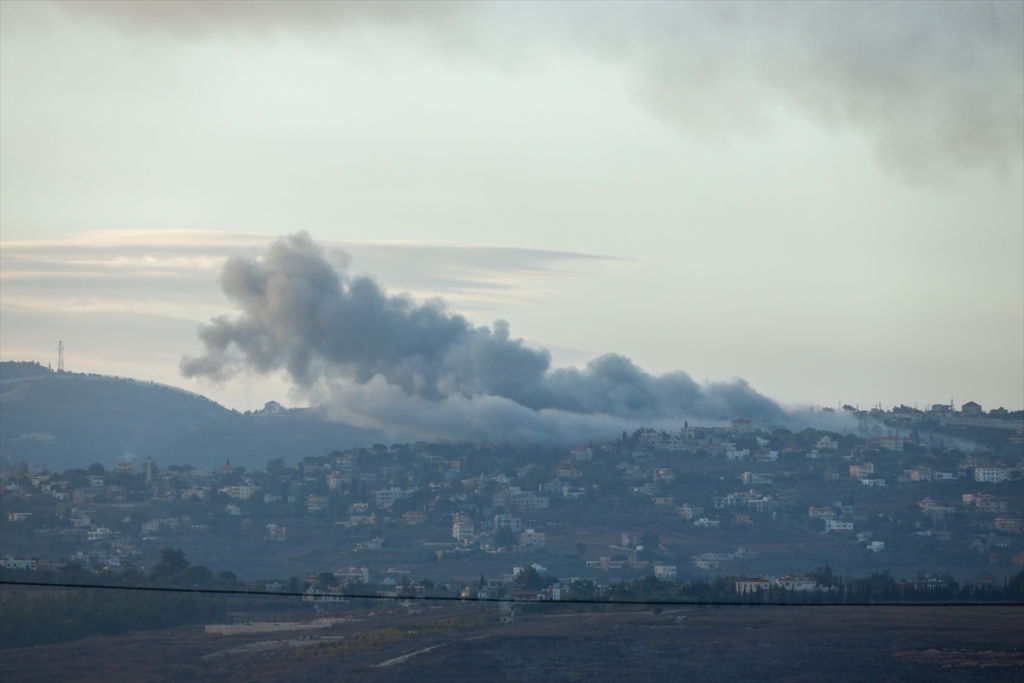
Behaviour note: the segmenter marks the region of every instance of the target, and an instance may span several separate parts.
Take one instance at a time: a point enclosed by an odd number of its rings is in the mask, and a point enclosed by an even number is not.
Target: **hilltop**
[[[0,458],[7,464],[25,461],[36,467],[64,468],[85,467],[96,461],[109,466],[123,459],[138,458],[150,454],[159,462],[189,463],[197,467],[221,466],[228,457],[234,465],[263,467],[269,459],[282,458],[290,462],[331,449],[371,443],[381,438],[377,433],[322,419],[316,411],[307,409],[283,410],[273,414],[258,413],[240,414],[201,395],[157,383],[101,375],[53,371],[35,362],[4,362],[0,364]]]

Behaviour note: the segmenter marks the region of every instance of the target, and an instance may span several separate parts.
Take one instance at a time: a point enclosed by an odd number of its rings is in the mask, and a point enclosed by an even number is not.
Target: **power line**
[[[97,589],[199,594],[284,597],[327,597],[338,599],[392,600],[397,601],[435,601],[491,603],[551,603],[585,605],[682,606],[829,607],[1024,607],[1024,601],[980,602],[899,602],[893,601],[858,603],[754,602],[736,602],[721,600],[595,600],[574,598],[558,600],[516,600],[512,598],[493,598],[442,596],[418,596],[366,595],[356,594],[285,592],[250,590],[143,586],[119,586],[88,584],[33,582],[0,580],[1,585],[61,588]]]

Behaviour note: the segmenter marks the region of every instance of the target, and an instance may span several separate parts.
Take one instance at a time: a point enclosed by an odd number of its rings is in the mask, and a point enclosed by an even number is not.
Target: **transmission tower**
[[[63,342],[59,340],[58,349],[58,365],[57,372],[65,372],[64,361],[64,349]]]

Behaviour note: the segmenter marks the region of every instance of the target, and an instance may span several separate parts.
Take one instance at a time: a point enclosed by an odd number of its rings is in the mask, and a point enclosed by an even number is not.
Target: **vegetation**
[[[71,589],[66,592],[35,591],[30,593],[15,590],[0,603],[0,643],[5,647],[61,642],[98,634],[111,634],[134,630],[152,630],[224,619],[227,603],[224,597],[195,594],[177,594],[104,588],[100,589]],[[167,586],[198,588],[237,587],[233,572],[222,572],[216,576],[208,568],[191,564],[180,549],[165,547],[160,552],[161,559],[148,576],[139,572],[126,572],[119,576],[96,577],[87,574],[72,562],[69,572],[34,574],[29,577],[18,571],[2,570],[3,579],[83,583],[130,587]]]

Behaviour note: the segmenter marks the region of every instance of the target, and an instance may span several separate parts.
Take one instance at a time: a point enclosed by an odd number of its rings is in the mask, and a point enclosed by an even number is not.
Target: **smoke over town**
[[[702,385],[681,371],[652,376],[621,355],[609,353],[590,361],[585,368],[552,368],[549,351],[531,348],[512,336],[507,321],[498,321],[491,327],[477,327],[439,300],[417,303],[407,296],[389,295],[371,277],[348,275],[345,254],[328,252],[304,232],[278,239],[260,259],[229,258],[221,276],[221,288],[241,312],[234,318],[219,316],[198,330],[205,349],[203,355],[181,359],[182,375],[222,381],[242,372],[271,373],[284,370],[298,391],[309,399],[323,400],[332,418],[398,433],[497,441],[558,441],[598,436],[636,427],[640,423],[673,425],[687,419],[714,419],[743,416],[763,422],[784,420],[786,415],[777,403],[753,390],[743,379]]]

